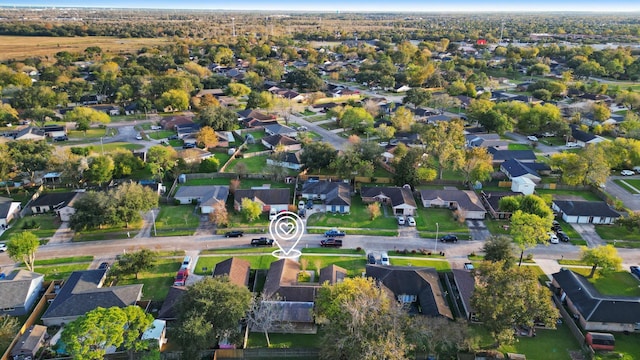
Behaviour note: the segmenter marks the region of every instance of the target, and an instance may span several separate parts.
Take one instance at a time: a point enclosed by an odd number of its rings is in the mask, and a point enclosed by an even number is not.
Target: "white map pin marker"
[[[300,256],[301,252],[295,249],[296,246],[304,233],[304,224],[301,218],[295,213],[289,211],[285,211],[278,214],[277,217],[271,220],[269,226],[269,232],[279,249],[272,253],[275,257],[282,258],[295,258]]]

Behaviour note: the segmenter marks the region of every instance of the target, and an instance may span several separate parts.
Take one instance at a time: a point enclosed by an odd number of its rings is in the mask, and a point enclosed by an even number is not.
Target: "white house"
[[[394,216],[395,215],[415,215],[415,211],[418,209],[410,188],[404,187],[362,187],[360,192],[363,202],[367,203],[378,202],[392,206]]]
[[[288,152],[284,153],[284,158],[280,159],[274,159],[268,157],[266,161],[267,165],[274,165],[298,171],[300,171],[303,165],[300,156],[300,151],[297,152]]]
[[[0,201],[0,228],[6,228],[10,222],[14,219],[21,209],[21,203],[8,200],[9,201]]]
[[[620,214],[609,207],[605,202],[599,201],[590,201],[554,200],[552,204],[552,209],[558,213],[566,223],[577,223],[584,224],[588,223],[597,224],[613,224],[617,218],[621,216]]]
[[[203,186],[182,186],[175,192],[174,199],[180,204],[197,204],[202,214],[207,214],[212,213],[215,205],[217,202],[225,203],[229,193],[229,187],[221,185],[205,185]]]
[[[521,193],[525,195],[530,195],[534,193],[536,184],[529,178],[525,176],[521,176],[519,177],[511,178],[512,182],[511,191]]]
[[[486,215],[486,210],[481,201],[474,191],[465,190],[421,190],[420,193],[422,203],[425,208],[442,207],[448,208],[452,210],[459,210],[465,219],[484,219]]]
[[[141,340],[146,340],[152,343],[158,343],[158,349],[161,349],[164,343],[166,343],[166,320],[155,319],[149,328],[145,330],[141,337]]]

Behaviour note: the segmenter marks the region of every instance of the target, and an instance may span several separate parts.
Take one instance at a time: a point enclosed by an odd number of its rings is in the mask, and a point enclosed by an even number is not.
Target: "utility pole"
[[[437,228],[436,233],[435,241],[434,252],[438,251],[437,250],[438,239],[439,231],[439,225],[440,224],[436,223],[436,230]]]
[[[232,17],[231,19],[232,21],[232,36],[235,37],[236,37],[235,22],[235,18]]]

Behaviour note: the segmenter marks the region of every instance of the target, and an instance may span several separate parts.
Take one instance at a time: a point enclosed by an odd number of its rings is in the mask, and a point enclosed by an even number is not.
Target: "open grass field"
[[[194,211],[194,206],[192,205],[164,206],[163,204],[156,219],[156,230],[157,236],[168,236],[191,235],[193,234],[194,230],[199,224],[199,216]]]
[[[176,272],[180,269],[180,261],[175,259],[159,259],[148,271],[142,272],[138,275],[138,280],[134,277],[127,278],[119,281],[117,285],[139,284],[143,284],[143,300],[148,300],[161,301],[165,299],[171,286],[172,286]]]
[[[359,228],[382,229],[394,230],[398,227],[396,218],[392,216],[382,216],[372,221],[367,210],[360,197],[357,196],[352,198],[350,210],[350,214],[345,214],[317,213],[310,216],[307,222],[307,226],[315,226],[345,228]],[[388,210],[389,215],[392,210]]]
[[[94,46],[99,46],[106,53],[115,53],[115,54],[132,52],[146,46],[152,46],[170,42],[170,38],[139,38],[123,39],[112,37],[100,37],[96,36],[86,37],[42,37],[20,36],[0,36],[0,60],[15,59],[19,59],[37,56],[48,56],[52,59],[56,53],[62,51],[67,51],[73,53],[82,53],[87,47]]]
[[[396,266],[407,266],[426,267],[430,267],[434,268],[438,271],[450,271],[451,269],[450,265],[448,261],[434,260],[430,259],[410,258],[411,259],[403,258],[398,258],[391,256],[390,261],[391,265]]]

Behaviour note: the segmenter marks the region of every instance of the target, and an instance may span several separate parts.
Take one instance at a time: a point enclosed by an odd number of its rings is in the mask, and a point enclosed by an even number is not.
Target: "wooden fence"
[[[278,349],[259,348],[255,349],[222,349],[216,350],[213,358],[214,360],[237,359],[267,359],[271,358],[275,359],[282,358],[294,358],[317,359],[319,358],[319,351],[315,349],[296,348],[290,349]]]

